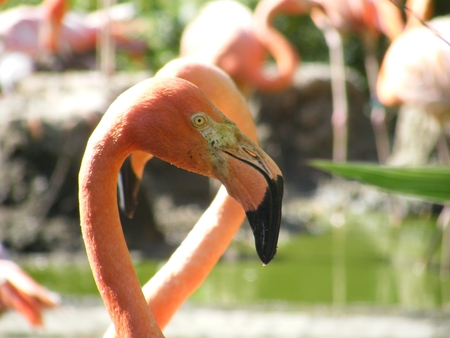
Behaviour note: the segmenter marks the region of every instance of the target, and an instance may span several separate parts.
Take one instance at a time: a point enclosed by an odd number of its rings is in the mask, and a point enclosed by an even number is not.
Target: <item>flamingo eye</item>
[[[194,127],[199,129],[205,127],[207,123],[207,116],[203,113],[198,113],[191,116],[191,122]]]

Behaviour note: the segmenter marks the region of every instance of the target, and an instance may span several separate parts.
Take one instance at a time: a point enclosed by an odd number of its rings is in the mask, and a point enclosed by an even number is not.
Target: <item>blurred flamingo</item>
[[[57,53],[60,28],[64,16],[67,9],[67,0],[44,0],[42,4],[36,7],[26,6],[25,7],[40,13],[42,24],[37,27],[37,41],[33,42],[38,46],[39,52],[34,56],[45,57]],[[10,50],[6,37],[0,33],[2,42],[0,49],[0,84],[2,92],[8,94],[13,92],[17,83],[24,78],[30,75],[34,70],[34,64],[33,57],[20,50]],[[5,17],[0,12],[0,18],[3,18],[3,26],[0,22],[0,27],[4,27],[8,25],[11,18]],[[22,29],[22,33],[27,34],[22,37],[18,34],[17,38],[21,38],[29,39],[29,34],[26,30]],[[12,13],[20,14],[22,12],[13,10]],[[25,19],[25,27],[27,27],[27,20]]]
[[[5,94],[13,91],[16,83],[33,72],[37,65],[47,68],[60,70],[72,62],[78,67],[95,68],[95,62],[80,64],[79,56],[96,50],[99,32],[110,25],[110,31],[113,39],[118,48],[126,51],[134,58],[140,58],[146,49],[146,45],[144,41],[128,38],[133,29],[141,29],[142,25],[124,25],[125,21],[129,24],[135,12],[134,4],[128,3],[120,4],[107,9],[94,12],[86,15],[73,12],[63,13],[66,8],[65,0],[47,0],[40,6],[20,6],[6,10],[0,13],[0,39],[2,43],[0,53],[0,83]]]
[[[83,14],[70,11],[65,14],[58,29],[51,36],[59,39],[48,44],[56,47],[59,54],[82,54],[95,50],[98,32],[111,20],[113,24],[111,28],[113,37],[118,47],[128,50],[132,53],[144,52],[145,46],[143,42],[127,38],[124,34],[128,32],[122,22],[130,20],[134,15],[135,11],[133,3],[124,3],[107,9],[108,15],[103,11],[97,11],[87,14]],[[44,26],[47,21],[40,6],[20,6],[0,12],[0,38],[3,43],[3,51],[8,52],[21,52],[30,56],[33,60],[37,60],[43,51],[43,44],[39,36],[40,28]],[[50,20],[51,26],[60,19],[61,8],[51,9],[46,10],[47,15],[55,15],[54,19]],[[54,2],[63,0],[48,0]]]
[[[14,309],[25,317],[32,326],[43,326],[42,310],[55,307],[59,304],[59,297],[54,293],[50,292],[36,282],[16,264],[10,260],[0,259],[0,313],[10,308]]]
[[[376,94],[376,81],[378,73],[378,63],[376,55],[376,46],[380,33],[384,34],[392,41],[403,31],[403,22],[401,11],[388,0],[314,0],[315,6],[310,13],[315,25],[323,31],[330,53],[331,75],[333,98],[333,109],[332,120],[334,140],[333,145],[333,161],[345,161],[347,157],[347,131],[348,107],[346,93],[344,60],[341,34],[352,33],[359,35],[365,48],[365,64],[369,90],[371,95],[371,119],[375,134],[379,161],[385,162],[390,152],[390,148],[385,119],[385,110],[378,102]]]
[[[178,278],[171,279],[169,274],[159,274],[161,280],[157,282],[158,306],[163,314],[166,307],[172,311],[178,307],[182,298],[193,289],[215,263],[229,242],[231,235],[220,236],[227,233],[226,223],[241,224],[243,215],[241,207],[230,196],[234,197],[246,211],[254,232],[257,251],[262,261],[267,264],[275,253],[281,215],[282,177],[277,165],[213,105],[201,90],[189,81],[161,74],[157,77],[144,81],[125,92],[110,107],[89,140],[80,171],[80,208],[82,229],[88,255],[97,284],[119,336],[142,336],[162,337],[160,330],[145,301],[128,252],[120,226],[116,197],[116,182],[120,167],[129,154],[139,151],[144,151],[183,168],[218,179],[227,187],[228,195],[222,187],[218,196],[186,241],[165,268],[175,275],[182,273]],[[240,95],[237,91],[223,88],[223,95]],[[235,107],[245,107],[241,113],[248,114],[244,101]],[[220,83],[211,83],[220,91]],[[231,225],[233,234],[239,225]],[[190,245],[197,247],[191,252]],[[227,97],[231,101],[236,102],[232,97]],[[226,209],[233,211],[225,214]],[[200,272],[199,277],[193,271]]]
[[[181,39],[181,56],[191,56],[201,61],[219,66],[229,74],[243,94],[248,97],[255,88],[265,92],[282,91],[291,85],[294,73],[299,61],[298,55],[287,39],[272,27],[274,17],[281,14],[292,15],[305,12],[310,6],[306,0],[262,0],[255,9],[255,16],[248,8],[236,1],[213,1],[206,4],[195,19],[186,27]],[[268,52],[274,57],[277,68],[277,75],[271,75],[264,72],[263,66]]]
[[[377,92],[380,102],[387,106],[409,105],[419,107],[425,112],[435,117],[441,126],[450,116],[450,17],[437,18],[427,22],[425,27],[418,19],[427,20],[431,14],[431,0],[409,0],[406,5],[414,15],[409,16],[406,29],[388,48],[382,62],[377,82]],[[448,162],[448,152],[445,145],[445,139],[441,138],[439,153],[444,162]]]
[[[59,38],[59,33],[62,21],[67,10],[67,0],[44,0],[40,6],[19,6],[19,12],[16,7],[12,12],[17,16],[27,13],[28,10],[34,12],[42,18],[42,23],[38,28],[37,32],[39,33],[39,45],[43,48],[45,48],[51,52],[56,52]],[[0,5],[5,2],[8,2],[5,0],[0,0]],[[24,16],[25,22],[27,17],[25,14]],[[8,20],[8,15],[7,17],[3,19]],[[9,10],[5,11],[9,13]]]

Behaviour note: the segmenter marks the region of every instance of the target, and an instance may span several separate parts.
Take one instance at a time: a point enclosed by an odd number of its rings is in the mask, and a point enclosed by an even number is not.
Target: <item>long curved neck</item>
[[[256,36],[274,58],[277,66],[277,76],[271,77],[264,75],[261,69],[253,75],[259,89],[263,91],[278,91],[283,90],[292,84],[294,73],[300,61],[298,54],[286,38],[273,27],[273,21],[276,15],[283,12],[282,1],[266,1],[264,0],[259,2],[258,6],[256,7],[253,19],[253,29]]]
[[[89,261],[99,290],[112,320],[120,337],[163,337],[159,328],[144,299],[137,276],[136,276],[121,228],[116,197],[116,189],[117,179],[120,167],[128,153],[125,147],[108,136],[96,137],[101,133],[94,133],[89,140],[87,150],[82,162],[79,179],[79,194],[81,226]]]

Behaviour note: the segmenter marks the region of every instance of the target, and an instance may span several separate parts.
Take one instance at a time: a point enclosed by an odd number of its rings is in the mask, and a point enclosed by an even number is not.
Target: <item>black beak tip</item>
[[[269,253],[268,255],[264,254],[265,253],[258,252],[258,255],[260,259],[264,266],[268,265],[272,260],[274,257],[276,253],[276,248],[273,253]]]
[[[246,211],[247,217],[251,226],[254,235],[257,254],[264,265],[267,265],[274,257],[276,253],[280,228],[282,203],[284,184],[282,176],[278,176],[276,180],[268,180],[268,187],[263,200],[255,210]]]
[[[130,219],[131,219],[135,216],[134,215],[137,205],[135,205],[131,207],[130,206],[126,206],[124,209],[124,212],[126,216]]]

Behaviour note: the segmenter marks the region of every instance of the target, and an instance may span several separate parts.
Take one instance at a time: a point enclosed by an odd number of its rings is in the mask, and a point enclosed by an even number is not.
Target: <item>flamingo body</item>
[[[426,108],[427,112],[433,115],[440,120],[448,117],[450,110],[450,49],[449,45],[428,28],[423,26],[409,29],[391,44],[384,57],[377,83],[377,90],[380,101],[387,106],[400,105],[406,103],[422,106]],[[441,17],[429,21],[429,25],[445,39],[450,42],[450,17]]]
[[[5,51],[11,52],[16,51],[26,53],[36,60],[42,52],[44,47],[40,37],[40,30],[44,25],[46,21],[44,10],[39,6],[35,7],[31,6],[19,6],[0,13],[0,37],[3,43]],[[96,49],[97,37],[98,33],[104,26],[107,23],[104,16],[100,10],[86,15],[81,13],[69,12],[63,17],[57,35],[57,40],[54,44],[58,48],[53,52],[63,53],[68,51],[72,53],[80,54],[89,52]],[[128,40],[119,29],[114,31],[113,36],[118,46],[138,51],[143,49],[142,43]],[[132,11],[124,5],[118,5],[118,9],[127,14],[126,17],[118,17],[117,22],[128,19]],[[113,20],[113,25],[116,16],[114,11]]]

